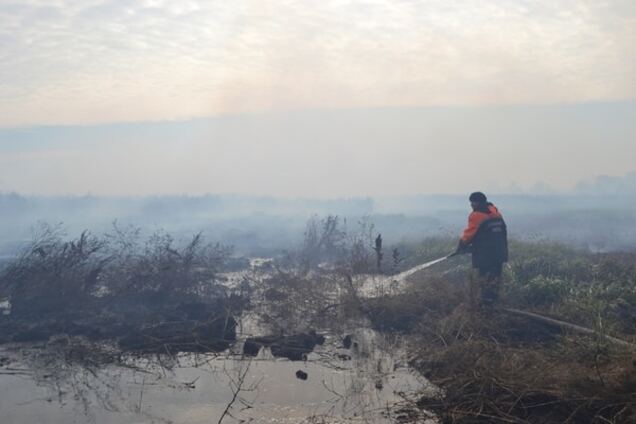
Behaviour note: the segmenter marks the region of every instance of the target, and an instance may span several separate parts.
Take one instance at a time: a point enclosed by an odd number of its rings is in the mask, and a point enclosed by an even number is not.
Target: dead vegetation
[[[303,272],[309,272],[320,267],[324,268],[337,269],[340,273],[355,274],[371,274],[381,272],[381,259],[383,254],[380,246],[376,245],[375,241],[376,237],[374,225],[369,216],[363,217],[352,225],[346,220],[334,215],[330,215],[322,219],[314,217],[309,220],[306,226],[303,243],[297,255],[293,256],[294,265]]]
[[[618,349],[601,339],[561,334],[556,329],[502,315],[476,318],[466,311],[457,310],[452,315],[436,324],[432,322],[422,337],[413,365],[432,381],[444,389],[444,395],[437,398],[421,398],[420,407],[434,411],[447,423],[480,423],[501,422],[524,423],[624,423],[636,420],[636,371],[633,352]]]
[[[231,251],[221,245],[205,243],[200,233],[186,242],[178,243],[169,235],[160,231],[144,239],[136,228],[121,229],[115,224],[112,232],[100,237],[84,231],[75,239],[68,240],[61,228],[43,225],[15,261],[9,264],[0,276],[0,295],[11,300],[11,314],[0,316],[1,342],[28,342],[45,341],[55,335],[82,336],[94,341],[116,340],[122,350],[143,352],[216,351],[226,349],[235,338],[235,316],[246,304],[247,300],[217,282],[215,277]]]
[[[578,313],[584,324],[592,325],[596,332],[592,335],[575,334],[562,327],[497,310],[492,312],[473,311],[468,308],[467,272],[463,279],[449,264],[421,275],[406,293],[365,300],[364,306],[375,328],[389,333],[400,332],[412,339],[412,365],[441,389],[440,395],[423,397],[418,404],[421,408],[434,411],[443,423],[618,423],[636,422],[636,352],[628,347],[611,342],[603,336],[609,332],[629,341],[634,328],[615,321],[613,313],[617,298],[630,299],[632,287],[628,283],[633,276],[632,269],[624,259],[603,257],[599,265],[587,256],[561,252],[555,248],[560,255],[557,261],[544,252],[541,264],[526,265],[523,272],[527,273],[523,280],[515,280],[508,272],[503,302],[569,320]],[[563,296],[554,297],[554,285],[538,286],[543,273],[548,273],[565,286]],[[583,300],[590,300],[590,293],[601,294],[591,309]],[[518,262],[512,264],[518,278],[524,265]],[[522,300],[524,295],[541,300],[541,304]]]
[[[303,242],[299,249],[273,261],[269,269],[258,284],[258,290],[253,294],[253,303],[266,306],[259,311],[273,335],[283,336],[301,334],[311,330],[328,326],[337,326],[343,318],[343,312],[349,312],[357,308],[357,288],[352,285],[352,275],[379,273],[377,258],[381,258],[381,247],[375,244],[376,236],[373,225],[368,217],[363,218],[352,225],[337,216],[330,215],[322,219],[314,217],[309,220],[305,230]],[[351,315],[358,314],[354,310]]]
[[[378,252],[374,251],[374,227],[364,220],[353,233],[336,217],[310,221],[301,250],[272,263],[259,281],[251,281],[247,291],[218,285],[217,276],[230,252],[222,246],[204,243],[200,234],[181,244],[162,232],[144,240],[136,230],[115,228],[106,238],[84,233],[69,242],[54,228],[46,227],[16,261],[8,266],[0,277],[0,297],[11,298],[12,314],[0,317],[0,341],[50,341],[55,334],[116,342],[119,351],[145,353],[203,352],[225,350],[236,337],[236,316],[247,306],[267,305],[259,312],[272,333],[267,337],[249,337],[243,352],[253,357],[265,345],[276,355],[300,360],[322,340],[312,329],[338,329],[339,322],[364,316],[376,330],[407,337],[413,350],[411,364],[441,389],[439,396],[421,398],[418,407],[435,412],[443,423],[615,423],[636,422],[636,353],[623,346],[616,346],[601,335],[609,333],[633,342],[636,304],[634,256],[626,255],[589,255],[551,244],[513,244],[513,260],[506,270],[503,305],[530,310],[591,327],[600,335],[578,335],[551,324],[497,311],[488,314],[468,309],[467,266],[456,259],[420,276],[408,291],[371,298],[361,298],[352,275],[378,273]],[[420,253],[419,263],[448,253],[448,240],[433,240]]]

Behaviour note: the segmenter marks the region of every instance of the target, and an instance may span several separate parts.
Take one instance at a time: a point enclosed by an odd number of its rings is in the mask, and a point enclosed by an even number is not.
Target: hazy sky
[[[475,186],[507,189],[517,184],[528,188],[541,180],[561,190],[599,174],[620,175],[636,169],[629,158],[636,157],[636,0],[485,0],[255,1],[0,0],[0,190],[17,190],[28,193],[123,194],[227,192],[283,195],[334,196],[471,190]]]

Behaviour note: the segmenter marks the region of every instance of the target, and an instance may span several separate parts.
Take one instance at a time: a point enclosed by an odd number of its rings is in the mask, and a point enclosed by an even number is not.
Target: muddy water
[[[0,369],[0,407],[2,423],[90,423],[117,424],[140,423],[217,423],[227,409],[223,422],[284,423],[392,423],[409,415],[413,421],[413,404],[422,390],[433,390],[425,380],[409,369],[400,346],[367,329],[351,330],[352,342],[350,349],[343,348],[340,335],[328,335],[326,343],[308,356],[307,361],[292,361],[274,358],[266,347],[254,359],[247,359],[238,354],[241,349],[240,341],[229,351],[216,355],[182,355],[174,359],[140,358],[130,360],[126,366],[87,367],[55,360],[36,349],[20,346],[5,348],[0,354],[5,363]],[[298,370],[307,375],[304,380],[297,377]],[[424,422],[425,416],[420,415],[419,422]]]

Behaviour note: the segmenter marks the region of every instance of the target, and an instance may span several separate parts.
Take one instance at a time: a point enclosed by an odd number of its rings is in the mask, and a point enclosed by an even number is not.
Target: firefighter
[[[471,302],[474,307],[480,306],[487,308],[491,308],[498,302],[501,283],[501,278],[503,263],[508,261],[507,227],[502,215],[494,205],[488,201],[486,196],[480,192],[473,192],[469,198],[473,211],[469,215],[468,224],[462,235],[456,253],[472,253],[471,294]]]

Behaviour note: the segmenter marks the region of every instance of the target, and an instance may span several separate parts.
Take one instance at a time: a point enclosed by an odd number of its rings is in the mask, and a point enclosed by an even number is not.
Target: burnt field
[[[36,385],[23,391],[27,399],[46,387],[45,398],[80,409],[74,412],[63,409],[47,412],[56,423],[70,419],[109,423],[103,411],[116,411],[124,423],[139,416],[163,422],[234,422],[264,413],[275,422],[288,422],[283,407],[295,409],[299,422],[347,422],[363,415],[372,422],[391,422],[395,417],[422,416],[415,406],[416,387],[423,387],[417,374],[411,370],[394,340],[377,334],[357,311],[351,277],[360,267],[376,263],[358,235],[335,247],[324,236],[345,241],[334,217],[325,228],[318,220],[309,225],[306,243],[299,249],[271,259],[250,259],[233,256],[230,248],[203,240],[200,235],[178,240],[162,232],[143,237],[136,228],[115,228],[102,236],[85,232],[71,239],[58,228],[43,226],[21,253],[4,267],[1,279],[4,307],[0,318],[2,363],[0,385],[4,391],[14,376],[25,376]],[[29,410],[7,395],[1,406],[15,419],[24,420]],[[181,396],[181,401],[157,415],[147,405],[168,404]],[[196,402],[196,418],[182,419],[190,402]],[[350,242],[357,246],[355,256],[340,257]],[[37,410],[48,410],[49,403],[33,400]],[[162,396],[153,398],[153,387],[162,387]],[[289,394],[287,386],[299,387]],[[269,409],[272,402],[281,408]]]
[[[63,239],[61,229],[43,226],[17,258],[5,266],[0,282],[2,293],[10,302],[10,312],[0,318],[1,342],[42,342],[57,334],[85,337],[89,340],[116,342],[123,351],[149,352],[208,351],[224,350],[235,338],[235,323],[232,317],[245,306],[247,299],[215,282],[215,276],[226,264],[229,250],[219,245],[205,243],[198,234],[178,248],[168,234],[156,233],[143,241],[136,230],[114,228],[113,232],[99,237],[86,232],[71,240]]]
[[[466,258],[453,258],[414,274],[405,281],[391,277],[411,267],[446,255],[455,247],[453,239],[428,239],[419,243],[385,246],[376,242],[377,231],[370,221],[361,221],[352,229],[333,216],[308,222],[302,245],[271,258],[257,260],[235,257],[230,248],[205,241],[200,234],[179,241],[162,232],[143,237],[135,228],[118,228],[100,236],[85,232],[71,239],[55,227],[42,227],[18,256],[7,263],[0,277],[1,297],[7,300],[0,320],[0,341],[7,351],[20,353],[40,369],[72,364],[96,374],[114,365],[138,371],[141,362],[170,369],[182,361],[231,355],[231,360],[244,366],[226,385],[234,388],[225,408],[210,414],[215,420],[231,422],[241,397],[255,388],[243,371],[259,361],[283,358],[294,366],[283,373],[297,382],[329,381],[325,369],[311,368],[313,362],[332,370],[360,370],[367,380],[358,394],[381,393],[397,396],[388,412],[367,419],[371,422],[426,422],[471,423],[484,422],[547,423],[624,423],[636,419],[636,281],[635,256],[631,253],[595,253],[548,242],[512,242],[510,263],[506,267],[500,309],[487,314],[469,308],[469,265]],[[394,371],[403,368],[423,381],[406,396],[404,389],[387,389]],[[296,422],[347,422],[355,416],[330,412]],[[519,310],[585,327],[588,333],[511,312]],[[16,370],[16,356],[5,355],[2,375]],[[384,359],[377,359],[377,351],[363,348],[370,338],[366,331],[373,331],[374,350],[383,345]],[[282,377],[268,389],[283,394]],[[51,358],[47,366],[32,358]],[[111,393],[116,387],[102,386],[101,392]]]

